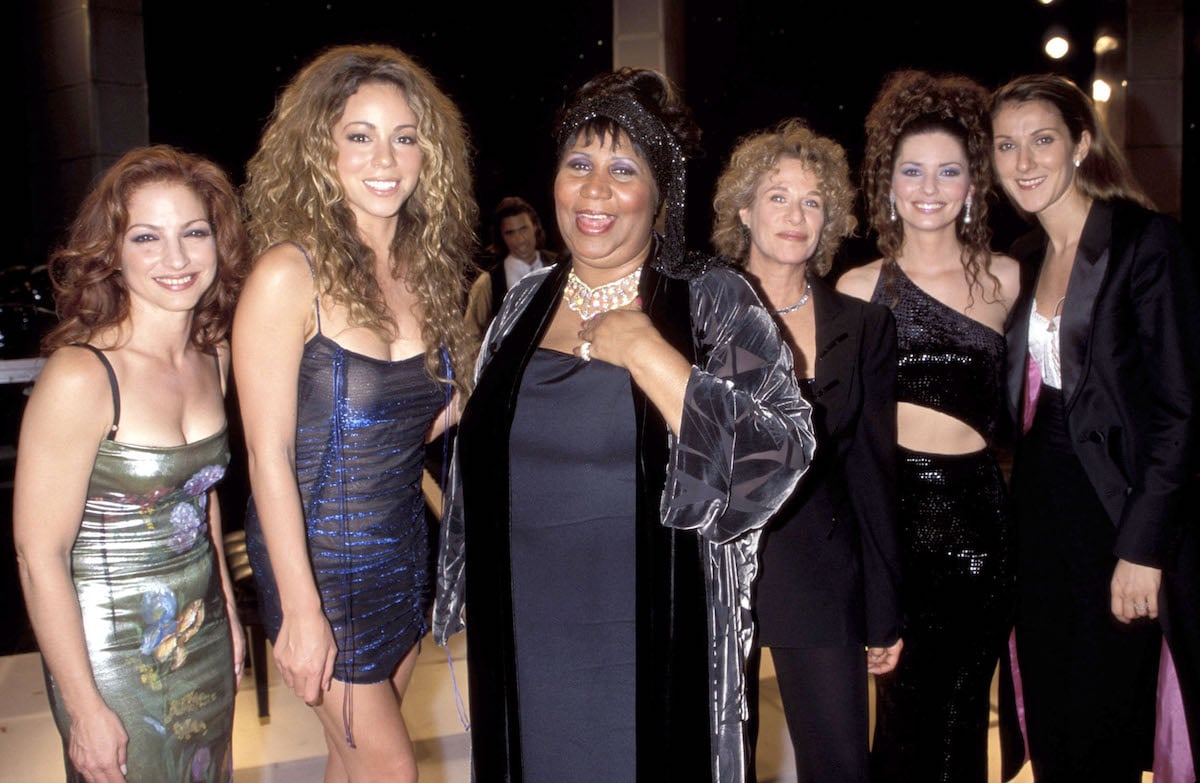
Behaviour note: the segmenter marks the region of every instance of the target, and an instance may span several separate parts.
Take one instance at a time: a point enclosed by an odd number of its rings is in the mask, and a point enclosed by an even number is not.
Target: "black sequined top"
[[[881,273],[871,301],[891,307],[895,318],[898,342],[897,401],[927,407],[961,420],[982,435],[989,444],[993,444],[1004,407],[1003,391],[1006,344],[1003,335],[935,299],[911,281],[897,265],[890,287]]]

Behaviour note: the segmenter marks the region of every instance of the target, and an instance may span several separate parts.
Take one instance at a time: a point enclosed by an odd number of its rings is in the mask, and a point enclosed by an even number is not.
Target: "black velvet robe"
[[[766,312],[740,275],[725,269],[708,272],[706,283],[668,278],[646,265],[640,284],[644,309],[665,338],[693,364],[679,440],[672,437],[661,415],[634,384],[633,389],[637,434],[636,668],[637,780],[743,781],[745,768],[743,662],[751,637],[748,594],[756,566],[758,530],[793,488],[814,450],[809,409],[794,382],[790,355]],[[570,265],[566,262],[525,278],[506,301],[483,346],[477,384],[461,420],[442,540],[434,634],[440,644],[461,627],[463,605],[470,623],[468,659],[474,776],[479,783],[522,781],[519,697],[512,620],[508,506],[509,489],[508,439],[522,373],[555,312]]]

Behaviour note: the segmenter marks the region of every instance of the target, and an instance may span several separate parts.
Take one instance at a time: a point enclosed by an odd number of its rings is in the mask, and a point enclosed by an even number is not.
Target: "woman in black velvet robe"
[[[685,252],[683,237],[684,161],[699,134],[665,78],[651,70],[627,69],[599,77],[583,87],[560,119],[556,213],[569,255],[552,268],[528,275],[510,292],[483,342],[474,392],[462,415],[443,528],[434,626],[440,644],[470,620],[468,651],[473,767],[476,781],[744,781],[746,764],[744,663],[750,644],[749,590],[756,571],[758,530],[792,490],[814,449],[808,406],[795,386],[790,352],[750,286],[734,271]],[[665,237],[653,231],[655,215],[665,205]]]

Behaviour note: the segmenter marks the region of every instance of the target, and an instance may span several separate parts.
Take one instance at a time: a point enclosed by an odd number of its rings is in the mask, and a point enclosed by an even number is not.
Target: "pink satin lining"
[[[1161,649],[1157,691],[1155,740],[1153,772],[1155,783],[1192,783],[1196,781],[1194,761],[1192,757],[1181,693],[1172,657],[1164,638]]]
[[[1155,783],[1195,783],[1196,777],[1180,689],[1172,657],[1164,638],[1161,647],[1159,671],[1157,685],[1153,772]],[[1008,649],[1010,657],[1016,708],[1025,751],[1023,763],[1029,762],[1027,725],[1015,632],[1010,633]]]
[[[1022,433],[1026,433],[1030,430],[1036,413],[1037,402],[1042,384],[1042,375],[1040,367],[1031,354],[1027,354],[1026,368],[1026,380],[1022,403]]]
[[[1010,632],[1008,647],[1013,684],[1016,710],[1018,716],[1024,751],[1022,766],[1029,761],[1029,746],[1023,692],[1023,687],[1017,653],[1015,629]]]

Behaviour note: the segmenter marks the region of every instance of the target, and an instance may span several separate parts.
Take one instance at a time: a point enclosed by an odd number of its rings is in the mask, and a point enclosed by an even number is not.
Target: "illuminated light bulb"
[[[1120,45],[1119,40],[1114,36],[1105,34],[1098,36],[1094,44],[1094,53],[1098,55],[1104,54],[1118,49]]]
[[[1110,99],[1112,90],[1109,84],[1102,79],[1096,79],[1092,85],[1092,96],[1095,101],[1100,102],[1106,102]]]
[[[1060,59],[1068,53],[1070,46],[1068,41],[1064,37],[1056,35],[1048,39],[1045,43],[1044,50],[1047,55],[1053,59]]]

